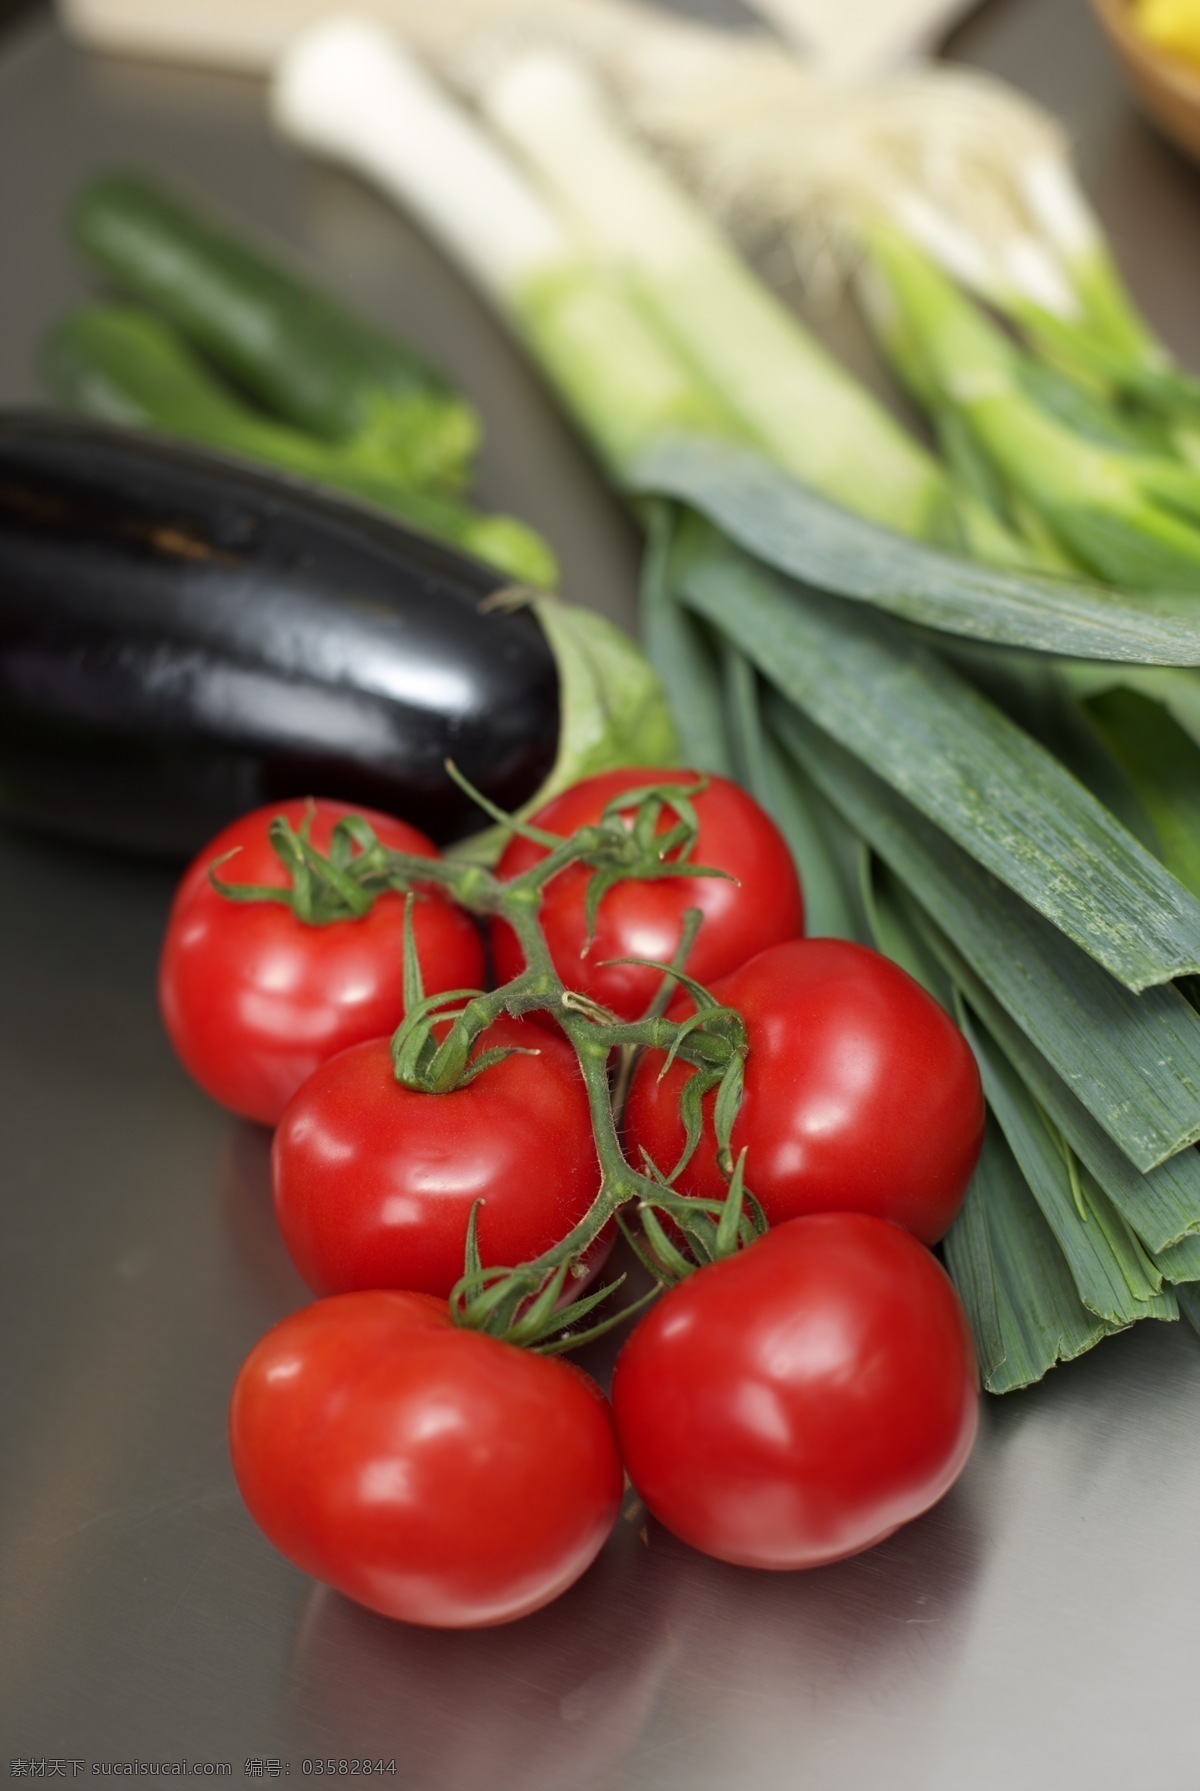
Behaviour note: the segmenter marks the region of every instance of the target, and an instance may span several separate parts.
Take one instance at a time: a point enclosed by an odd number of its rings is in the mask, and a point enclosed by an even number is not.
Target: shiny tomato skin
[[[286,873],[268,841],[269,823],[280,814],[298,829],[311,804],[302,799],[277,803],[249,813],[223,831],[195,859],[180,884],[169,919],[158,975],[160,1006],[171,1042],[189,1074],[220,1104],[259,1123],[274,1125],[293,1093],[321,1062],[354,1043],[392,1031],[403,1015],[403,896],[390,892],[379,897],[364,918],[309,926],[279,903],[238,903],[221,897],[208,882],[209,867],[227,852],[238,852],[218,872],[228,882],[285,887]],[[427,885],[414,908],[414,929],[426,993],[482,985],[485,969],[481,935],[469,916],[440,891]],[[336,821],[351,814],[364,816],[386,846],[424,857],[436,857],[436,848],[426,836],[400,820],[357,806],[317,799],[311,839],[324,852]]]
[[[560,1359],[541,1356],[451,1324],[445,1304],[422,1294],[378,1290],[321,1300],[283,1320],[258,1343],[238,1374],[230,1410],[230,1444],[236,1478],[251,1515],[274,1545],[301,1569],[384,1616],[436,1627],[474,1629],[511,1621],[550,1602],[578,1578],[600,1550],[617,1515],[623,1480],[608,1403],[589,1377]]]
[[[744,1014],[749,1046],[743,1100],[732,1133],[733,1152],[747,1148],[746,1179],[773,1225],[814,1211],[865,1211],[903,1226],[928,1245],[947,1232],[965,1194],[982,1146],[985,1110],[978,1068],[967,1042],[940,1005],[898,965],[866,947],[835,939],[809,939],[773,947],[712,986],[713,996]],[[691,1070],[678,1061],[659,1082],[662,1053],[646,1051],[634,1073],[625,1118],[631,1161],[644,1148],[667,1174],[682,1153],[685,1135],[679,1116],[680,1094]],[[709,1126],[677,1184],[679,1191],[718,1199],[724,1190]],[[688,1000],[669,1010],[677,1017],[692,1010]]]
[[[948,1277],[932,1255],[901,1228],[862,1214],[832,1213],[793,1220],[771,1231],[739,1254],[693,1273],[648,1311],[622,1349],[611,1392],[621,1449],[630,1476],[651,1512],[673,1533],[702,1552],[738,1565],[782,1570],[820,1566],[866,1550],[927,1509],[946,1493],[968,1459],[978,1418],[977,1370],[965,1314]]]
[[[717,774],[706,774],[708,787],[693,799],[700,830],[690,860],[729,873],[728,877],[685,877],[625,882],[607,891],[600,905],[594,939],[586,951],[585,897],[589,873],[583,866],[570,866],[547,886],[541,911],[542,926],[556,969],[567,986],[590,996],[631,1021],[645,1011],[661,984],[660,972],[605,962],[631,956],[669,963],[678,945],[685,911],[699,907],[705,916],[687,963],[688,973],[703,983],[725,974],[767,946],[803,933],[803,897],[791,853],[774,823],[748,794]],[[605,772],[581,781],[549,802],[530,819],[536,825],[563,836],[598,820],[607,804],[621,792],[659,783],[695,784],[702,775],[688,770],[637,767]],[[498,984],[517,974],[525,962],[514,934],[502,921],[491,925],[491,945]],[[513,878],[545,856],[543,848],[518,836],[509,843],[496,869],[501,879]],[[675,824],[669,811],[660,822],[660,832]]]
[[[535,1257],[564,1237],[584,1215],[598,1192],[600,1178],[586,1091],[573,1048],[563,1036],[526,1020],[503,1016],[483,1033],[473,1054],[497,1047],[515,1048],[514,1054],[487,1068],[465,1086],[445,1094],[416,1093],[396,1082],[387,1038],[355,1046],[321,1066],[288,1104],[275,1135],[272,1159],[276,1215],[286,1246],[304,1280],[319,1295],[372,1288],[400,1288],[447,1297],[462,1273],[470,1209],[481,1199],[476,1231],[484,1266],[513,1266]]]

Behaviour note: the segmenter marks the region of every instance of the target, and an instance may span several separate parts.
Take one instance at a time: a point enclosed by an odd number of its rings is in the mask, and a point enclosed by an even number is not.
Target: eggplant
[[[484,818],[444,771],[447,757],[494,803],[515,809],[538,791],[554,764],[561,723],[555,656],[532,610],[496,601],[501,580],[494,571],[369,509],[290,479],[167,440],[53,415],[25,412],[0,415],[0,810],[10,818],[90,840],[161,854],[191,855],[240,812],[294,795],[327,795],[397,813],[445,844],[479,828]]]

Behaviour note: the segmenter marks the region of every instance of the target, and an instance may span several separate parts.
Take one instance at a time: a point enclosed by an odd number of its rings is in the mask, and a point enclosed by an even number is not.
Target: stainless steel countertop
[[[227,1118],[191,1087],[169,1053],[154,1011],[154,960],[173,879],[165,870],[0,832],[0,1737],[8,1760],[80,1762],[227,1761],[240,1784],[250,1762],[274,1762],[294,1782],[312,1757],[395,1757],[403,1791],[729,1791],[858,1791],[1007,1791],[1016,1785],[1102,1791],[1150,1780],[1176,1791],[1199,1787],[1200,1343],[1185,1327],[1144,1324],[1026,1394],[991,1403],[969,1470],[941,1507],[868,1555],[810,1575],[762,1576],[704,1561],[659,1531],[623,1523],[597,1567],[562,1602],[514,1627],[475,1635],[432,1634],[385,1623],[304,1579],[261,1540],[235,1493],[224,1449],[224,1406],[237,1363],[265,1327],[306,1297],[272,1227],[265,1133]],[[270,143],[255,83],[83,58],[37,19],[0,34],[0,400],[36,397],[35,346],[47,323],[87,290],[63,240],[62,211],[84,176],[111,161],[150,162],[197,183],[308,253],[323,275],[444,360],[485,410],[484,497],[543,526],[562,553],[570,593],[629,620],[636,558],[632,531],[498,328],[418,237],[353,182],[301,163]],[[1012,77],[1062,112],[1131,282],[1172,346],[1200,366],[1200,178],[1135,117],[1080,0],[995,0],[954,38],[954,52]]]

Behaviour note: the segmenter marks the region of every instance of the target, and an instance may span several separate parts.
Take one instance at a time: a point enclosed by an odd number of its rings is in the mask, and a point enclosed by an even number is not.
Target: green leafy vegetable
[[[986,1095],[1016,1161],[1060,1246],[1083,1304],[1111,1326],[1122,1326],[1148,1315],[1169,1319],[1178,1316],[1174,1300],[1162,1291],[1162,1276],[1130,1229],[1074,1154],[1047,1114],[1039,1109],[1015,1071],[979,1026],[963,1015],[964,1028],[980,1065]]]
[[[1073,941],[1129,987],[1138,990],[1193,972],[1200,959],[1200,901],[1184,888],[1051,756],[891,620],[786,582],[713,535],[709,554],[695,562],[684,581],[684,597],[698,612],[726,630],[778,690]]]
[[[990,1125],[981,1162],[962,1213],[946,1239],[946,1258],[966,1299],[980,1351],[986,1389],[995,1393],[1009,1392],[1037,1382],[1057,1363],[1079,1357],[1109,1333],[1110,1327],[1082,1304],[1063,1254],[998,1128]],[[987,1272],[991,1270],[994,1305],[987,1300]],[[998,1363],[995,1357],[996,1332],[1003,1352]]]
[[[635,492],[672,496],[702,512],[728,537],[765,562],[811,586],[884,609],[908,621],[971,639],[1083,658],[1151,665],[1200,665],[1200,615],[1163,613],[1097,584],[984,565],[896,535],[823,498],[750,449],[735,444],[676,434],[663,436],[633,461],[625,480]]]

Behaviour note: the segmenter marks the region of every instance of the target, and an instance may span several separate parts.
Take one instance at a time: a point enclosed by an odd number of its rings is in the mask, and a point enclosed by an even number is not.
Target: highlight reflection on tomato
[[[239,1372],[230,1409],[230,1443],[237,1482],[252,1516],[275,1546],[301,1569],[383,1615],[435,1627],[474,1628],[509,1622],[547,1604],[580,1577],[602,1546],[617,1516],[623,1480],[608,1403],[594,1382],[572,1365],[454,1326],[444,1303],[420,1294],[376,1290],[321,1300],[281,1321],[258,1343]]]
[[[869,1549],[943,1497],[966,1463],[977,1425],[978,1387],[973,1345],[963,1310],[949,1278],[929,1251],[898,1227],[859,1213],[826,1213],[783,1223],[738,1254],[696,1271],[665,1295],[640,1321],[618,1357],[612,1396],[621,1449],[629,1474],[649,1508],[673,1534],[705,1553],[738,1565],[777,1569],[810,1568]]]
[[[389,891],[379,897],[365,917],[319,925],[306,925],[281,903],[228,901],[210,886],[209,867],[227,853],[237,851],[219,873],[230,882],[285,888],[287,876],[267,837],[270,821],[280,814],[297,830],[312,809],[311,844],[325,853],[336,822],[351,814],[364,816],[386,847],[431,859],[437,850],[427,836],[390,816],[336,802],[292,800],[254,810],[223,831],[198,855],[182,880],[171,911],[159,973],[160,1007],[175,1050],[192,1078],[216,1101],[251,1120],[273,1125],[300,1084],[320,1063],[354,1043],[393,1031],[403,1016],[403,896]],[[438,890],[427,886],[413,906],[414,932],[426,993],[482,985],[485,964],[481,937],[471,918]]]

